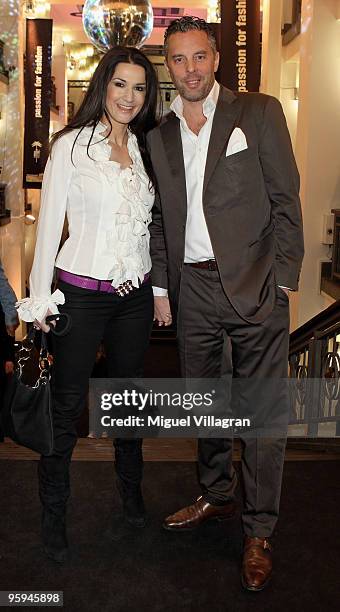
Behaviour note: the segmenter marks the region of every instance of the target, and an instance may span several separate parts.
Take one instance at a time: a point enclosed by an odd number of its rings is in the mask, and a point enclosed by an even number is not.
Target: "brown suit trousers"
[[[287,395],[279,392],[287,376],[289,325],[289,297],[277,286],[275,308],[264,322],[251,326],[239,316],[231,305],[223,290],[218,272],[199,269],[184,265],[182,276],[178,315],[178,341],[182,373],[186,378],[217,378],[230,372],[239,382],[238,392],[242,397],[242,406],[235,405],[232,410],[232,417],[250,416],[261,413],[267,416],[267,421],[272,425],[278,416],[282,419],[288,412]],[[255,431],[256,438],[245,436],[242,440],[243,451],[242,469],[245,503],[242,515],[243,528],[246,534],[252,537],[270,537],[278,517],[285,444],[285,437],[276,438],[266,434],[266,430],[259,433]],[[198,474],[203,497],[212,504],[219,505],[233,499],[237,481],[232,462],[232,440],[223,438],[200,439],[198,443]],[[257,380],[260,388],[254,392],[254,384]],[[264,387],[269,378],[272,384]],[[230,414],[230,407],[226,406],[226,413]]]

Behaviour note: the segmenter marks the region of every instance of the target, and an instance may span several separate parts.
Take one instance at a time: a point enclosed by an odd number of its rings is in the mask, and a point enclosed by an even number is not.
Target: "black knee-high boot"
[[[144,527],[146,523],[146,513],[141,488],[141,484],[143,472],[142,440],[117,439],[114,441],[115,453],[115,467],[117,479],[116,484],[122,500],[124,516],[127,522],[133,526],[138,527]]]
[[[43,507],[42,516],[42,534],[44,549],[48,557],[59,563],[62,563],[66,561],[68,553],[68,545],[66,533],[66,519],[65,512],[63,516],[58,516]]]
[[[62,563],[66,560],[68,551],[68,545],[66,531],[66,505],[69,494],[69,462],[65,462],[64,458],[56,456],[49,457],[41,457],[38,467],[39,487],[39,494],[42,505],[42,537],[44,549],[47,555],[56,562]]]

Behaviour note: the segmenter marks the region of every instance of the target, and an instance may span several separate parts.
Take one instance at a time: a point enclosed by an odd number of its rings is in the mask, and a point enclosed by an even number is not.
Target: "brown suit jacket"
[[[204,178],[203,206],[206,222],[224,290],[235,309],[247,322],[256,323],[264,320],[274,307],[277,284],[296,290],[303,256],[303,240],[301,210],[299,196],[299,177],[281,104],[275,98],[261,94],[235,94],[222,86],[213,121]],[[157,178],[159,194],[156,198],[151,229],[152,285],[168,288],[172,308],[176,311],[179,297],[181,274],[184,258],[185,232],[187,208],[185,174],[179,120],[172,112],[160,125],[149,133],[148,141],[153,167]],[[248,148],[230,156],[225,155],[229,138],[235,126],[241,128],[246,137]]]

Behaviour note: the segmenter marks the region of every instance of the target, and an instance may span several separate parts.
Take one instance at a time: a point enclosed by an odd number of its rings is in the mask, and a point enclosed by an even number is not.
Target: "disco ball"
[[[118,45],[140,47],[151,34],[153,27],[153,13],[151,3],[147,0],[86,0],[82,13],[83,25],[86,34],[93,44],[99,49],[104,52]]]

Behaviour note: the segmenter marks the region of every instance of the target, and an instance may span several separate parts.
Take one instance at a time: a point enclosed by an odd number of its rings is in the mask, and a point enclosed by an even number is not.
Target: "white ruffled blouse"
[[[118,163],[110,160],[111,148],[107,138],[102,138],[107,126],[98,123],[87,155],[87,146],[93,128],[85,127],[76,141],[71,162],[71,150],[77,134],[76,130],[62,136],[54,145],[44,173],[34,261],[30,277],[30,297],[17,302],[19,317],[25,321],[42,320],[48,309],[54,314],[58,312],[58,304],[64,303],[64,294],[58,289],[51,296],[51,288],[54,266],[73,273],[102,280],[110,280],[114,287],[130,279],[136,288],[151,268],[148,226],[151,220],[151,211],[154,200],[154,191],[149,189],[149,179],[144,168],[136,137],[129,130],[127,147],[133,164],[123,170]],[[66,213],[68,221],[69,235],[57,257]]]

